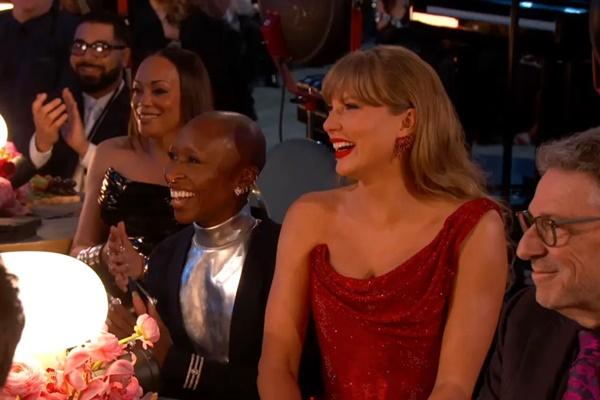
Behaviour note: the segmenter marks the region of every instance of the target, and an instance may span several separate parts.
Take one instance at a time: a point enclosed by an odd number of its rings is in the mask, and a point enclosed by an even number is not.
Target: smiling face
[[[221,121],[206,117],[193,120],[185,126],[175,140],[169,152],[170,161],[164,173],[171,189],[171,201],[177,221],[181,223],[188,223],[195,222],[202,226],[207,227],[213,226],[225,221],[237,213],[241,205],[241,199],[234,194],[235,187],[239,185],[243,174],[243,169],[235,142],[229,131],[230,127]]]
[[[581,323],[581,315],[600,311],[600,263],[596,252],[600,247],[600,221],[568,225],[557,227],[557,237],[569,238],[553,248],[542,243],[533,226],[527,230],[519,243],[517,254],[521,259],[530,260],[533,272],[532,277],[536,287],[536,299],[541,306],[556,310]],[[600,215],[600,189],[593,178],[582,172],[574,172],[557,169],[549,169],[543,176],[539,183],[533,200],[528,208],[533,216],[545,215],[557,220]]]
[[[138,69],[132,88],[132,98],[131,103],[133,114],[139,133],[143,136],[154,138],[159,138],[168,134],[173,135],[178,132],[181,127],[181,96],[179,75],[175,66],[165,58],[158,56],[152,56],[145,59]]]
[[[83,91],[92,94],[103,91],[110,88],[120,80],[128,58],[129,49],[111,49],[105,57],[94,56],[95,50],[88,48],[86,52],[82,55],[71,54],[70,59],[71,66]],[[92,44],[98,42],[102,42],[111,45],[122,45],[124,44],[115,39],[113,27],[109,24],[84,22],[79,25],[74,36],[74,41],[82,41],[88,44]]]
[[[395,139],[412,133],[412,127],[406,124],[407,119],[414,115],[414,110],[410,109],[400,114],[393,114],[388,107],[367,105],[349,96],[342,96],[342,98],[332,100],[332,107],[324,126],[334,147],[337,161],[336,172],[340,175],[359,179],[364,173],[375,172],[381,168],[397,164],[397,160],[394,156]]]

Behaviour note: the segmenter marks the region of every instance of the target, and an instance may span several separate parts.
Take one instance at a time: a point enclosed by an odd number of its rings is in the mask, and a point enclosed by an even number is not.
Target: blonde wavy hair
[[[395,114],[399,114],[413,107],[416,115],[415,142],[407,161],[406,176],[417,195],[426,196],[441,196],[467,200],[486,196],[484,175],[478,166],[471,161],[464,138],[464,132],[450,100],[436,72],[425,62],[410,50],[399,46],[378,46],[370,49],[355,51],[341,58],[327,74],[324,80],[322,93],[327,103],[346,95],[371,106],[386,106]]]

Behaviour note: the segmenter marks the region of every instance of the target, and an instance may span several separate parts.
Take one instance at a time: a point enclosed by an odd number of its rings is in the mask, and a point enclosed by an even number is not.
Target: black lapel
[[[181,284],[181,277],[186,261],[188,251],[191,245],[192,238],[194,231],[193,226],[189,226],[188,228],[184,228],[173,253],[166,272],[166,278],[165,287],[168,288],[167,293],[170,313],[173,317],[172,322],[173,322],[171,334],[175,343],[185,343],[189,341],[184,325],[179,295]]]
[[[557,318],[553,319],[546,324],[530,328],[536,330],[531,334],[521,357],[522,363],[517,381],[512,386],[519,389],[518,396],[524,399],[562,399],[561,388],[564,384],[573,353],[573,343],[576,339],[576,333],[579,328],[577,324],[557,314]]]
[[[252,232],[245,262],[243,268],[233,310],[230,332],[229,355],[230,361],[243,358],[243,354],[248,352],[247,343],[257,339],[252,337],[262,332],[262,322],[264,318],[264,311],[261,306],[265,290],[264,285],[269,283],[264,276],[265,255],[270,249],[264,247],[266,231],[263,221]]]

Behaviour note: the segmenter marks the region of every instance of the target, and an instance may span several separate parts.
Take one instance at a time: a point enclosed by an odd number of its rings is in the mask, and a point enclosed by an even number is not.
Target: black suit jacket
[[[51,9],[46,14],[32,19],[22,24],[15,20],[11,11],[0,12],[0,84],[0,112],[6,120],[9,130],[9,138],[21,153],[27,154],[30,139],[35,129],[31,109],[31,105],[37,93],[46,92],[51,100],[59,95],[63,87],[73,85],[74,81],[69,62],[70,48],[79,19],[75,16],[59,9],[59,0],[54,0]]]
[[[182,21],[180,29],[180,38],[182,47],[195,52],[200,56],[207,70],[213,91],[214,108],[218,110],[239,112],[256,120],[251,83],[252,76],[250,67],[245,62],[247,50],[242,36],[221,19],[213,18],[198,9],[194,9],[187,18]],[[165,47],[169,42],[164,36],[160,20],[147,0],[130,0],[129,3],[133,42],[132,49],[135,69],[141,63],[144,58]]]
[[[150,258],[149,270],[145,283],[147,288],[157,299],[158,312],[169,330],[174,343],[161,370],[162,380],[161,395],[182,399],[193,398],[233,400],[259,399],[256,382],[262,343],[265,308],[274,270],[276,250],[280,226],[269,220],[263,220],[252,232],[248,252],[242,273],[234,305],[231,326],[230,337],[229,364],[205,359],[196,391],[183,388],[195,350],[185,331],[179,298],[181,277],[193,234],[193,226],[187,227],[163,241],[154,250]]]
[[[103,118],[95,129],[91,142],[96,145],[105,140],[113,137],[127,135],[130,113],[130,91],[126,83],[120,92],[111,103],[108,104]],[[58,142],[54,145],[51,157],[45,165],[40,168],[39,173],[71,178],[79,162],[79,155],[60,137]],[[80,109],[80,113],[83,119],[83,99],[80,93],[77,98]]]
[[[485,376],[484,384],[478,398],[482,400],[494,399],[509,400],[542,400],[561,399],[566,387],[569,369],[578,349],[577,332],[581,327],[575,322],[554,311],[542,307],[535,301],[535,288],[527,288],[520,292],[506,304],[497,335],[497,343]]]

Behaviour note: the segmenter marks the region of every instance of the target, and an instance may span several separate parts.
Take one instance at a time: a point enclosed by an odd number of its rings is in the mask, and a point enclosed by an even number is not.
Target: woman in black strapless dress
[[[137,278],[143,273],[144,261],[157,243],[182,227],[174,218],[170,202],[170,192],[164,180],[164,167],[168,161],[168,149],[182,126],[195,116],[212,108],[212,97],[208,75],[200,58],[192,52],[175,48],[167,48],[145,59],[140,66],[133,83],[131,104],[132,110],[129,136],[110,139],[100,144],[88,173],[84,205],[72,247],[71,254],[85,262],[97,271],[111,294],[118,294],[115,285],[125,292],[129,278]],[[128,276],[118,273],[124,270],[131,271]]]

